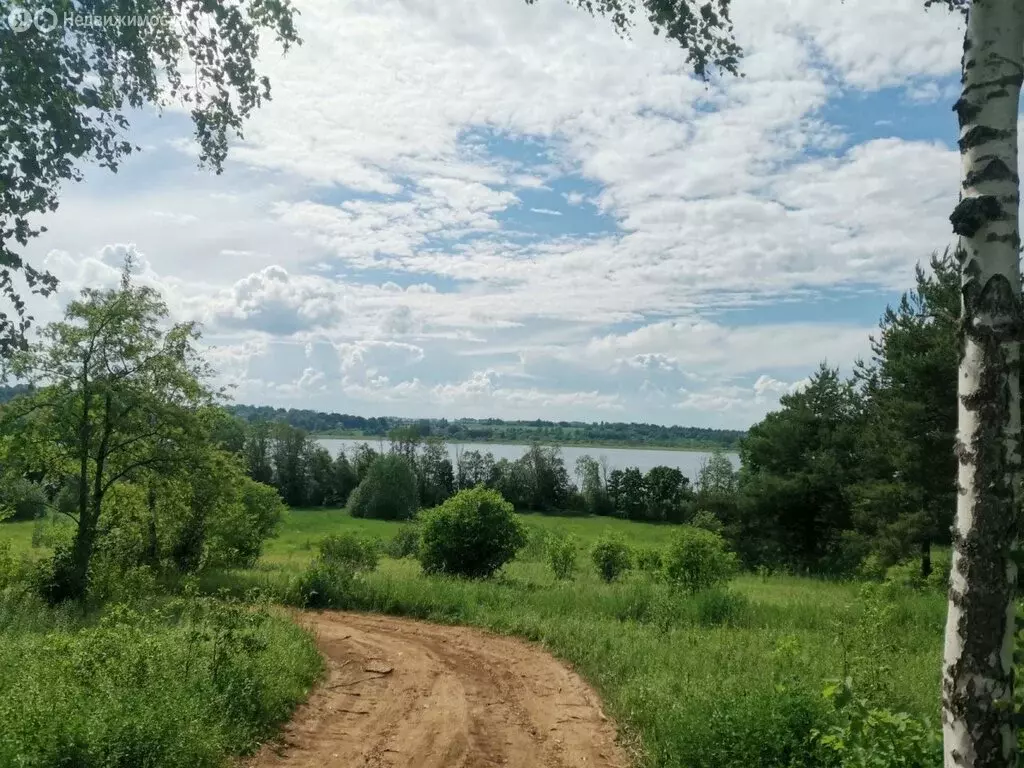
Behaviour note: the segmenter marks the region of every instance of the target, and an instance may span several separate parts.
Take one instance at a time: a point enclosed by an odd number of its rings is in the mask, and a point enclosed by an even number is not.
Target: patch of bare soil
[[[326,678],[285,729],[280,743],[270,744],[245,764],[250,768],[476,768],[499,766],[514,768],[628,768],[626,752],[616,743],[615,725],[603,715],[598,697],[579,677],[545,652],[524,642],[466,628],[431,625],[399,618],[330,612],[297,614],[298,620],[314,631],[327,664]]]

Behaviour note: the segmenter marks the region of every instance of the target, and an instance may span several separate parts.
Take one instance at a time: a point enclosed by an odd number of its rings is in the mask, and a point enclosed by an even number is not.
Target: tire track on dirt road
[[[331,612],[297,614],[298,621],[313,631],[326,661],[327,675],[308,701],[298,709],[277,743],[269,744],[244,764],[250,768],[585,768],[629,768],[629,759],[617,743],[614,724],[603,715],[597,695],[575,674],[542,650],[521,641],[466,628],[432,625],[399,618]]]

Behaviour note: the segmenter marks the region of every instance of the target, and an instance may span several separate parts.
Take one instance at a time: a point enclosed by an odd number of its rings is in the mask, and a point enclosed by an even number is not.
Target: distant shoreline
[[[717,449],[727,453],[738,453],[738,448],[731,448],[719,445],[665,445],[646,443],[635,443],[627,441],[609,441],[535,440],[491,438],[454,439],[445,437],[445,442],[454,445],[464,444],[501,445],[518,445],[527,446],[537,442],[542,445],[549,446],[581,448],[666,451],[712,453]],[[311,437],[319,439],[332,439],[362,441],[371,444],[388,440],[387,436],[369,436],[362,434],[329,431],[313,433]]]

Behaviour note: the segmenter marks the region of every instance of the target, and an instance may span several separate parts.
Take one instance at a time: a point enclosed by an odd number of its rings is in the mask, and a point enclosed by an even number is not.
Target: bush
[[[346,533],[338,535],[331,535],[321,541],[319,547],[319,558],[326,563],[350,567],[355,571],[372,571],[376,569],[379,561],[381,547],[379,541],[375,539],[365,539],[353,533]]]
[[[366,476],[349,498],[349,509],[352,517],[392,520],[405,520],[414,517],[418,508],[418,482],[414,469],[405,457],[393,454],[377,457],[366,472]]]
[[[373,571],[378,565],[380,547],[378,541],[363,539],[353,533],[329,536],[320,543],[318,556],[297,579],[292,586],[289,601],[305,608],[345,607],[351,596],[353,584],[358,573]]]
[[[73,612],[53,611],[25,598],[14,604],[0,594],[0,622],[3,626],[3,641],[0,645],[0,715],[4,726],[0,744],[0,765],[180,768],[217,768],[229,763],[228,755],[250,752],[289,716],[295,704],[304,699],[322,666],[313,639],[285,617],[274,617],[268,610],[210,600],[181,601],[165,612],[141,612],[117,606],[85,622]]]
[[[906,713],[891,711],[870,705],[868,701],[853,690],[849,678],[829,684],[823,694],[832,705],[833,711],[825,728],[812,730],[812,736],[825,754],[823,762],[830,765],[847,766],[877,766],[881,768],[927,768],[941,765],[943,758],[941,729],[934,727],[927,721],[915,718]]]
[[[419,559],[425,574],[439,573],[465,576],[471,578],[488,578],[513,558],[526,542],[526,528],[515,514],[512,506],[497,491],[480,487],[461,491],[438,507],[424,512],[421,517],[422,533]]]
[[[414,524],[406,524],[401,527],[398,532],[389,543],[387,551],[389,556],[395,559],[401,559],[410,557],[414,557],[418,554],[421,536],[419,529]]]
[[[663,567],[663,555],[660,549],[653,547],[642,547],[637,550],[635,558],[637,570],[653,574],[659,574]]]
[[[628,571],[632,565],[631,551],[628,545],[620,538],[616,536],[605,536],[596,543],[592,551],[592,559],[601,579],[609,583],[615,580]]]
[[[697,510],[690,522],[691,526],[697,528],[710,531],[721,535],[724,526],[720,519],[713,513],[707,510]]]
[[[548,563],[557,580],[567,580],[572,578],[576,568],[578,550],[577,539],[571,535],[564,537],[553,537],[548,543]]]
[[[0,492],[0,520],[9,519],[15,521],[21,521],[37,519],[45,516],[47,504],[45,494],[40,486],[27,480],[18,478]],[[4,515],[5,510],[9,515]]]
[[[723,584],[735,573],[737,566],[736,556],[728,550],[724,538],[710,531],[689,527],[685,527],[676,533],[665,559],[665,574],[670,581],[691,594]]]

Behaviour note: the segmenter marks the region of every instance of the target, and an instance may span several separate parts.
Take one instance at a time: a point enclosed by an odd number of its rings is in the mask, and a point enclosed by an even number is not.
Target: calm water
[[[610,470],[634,466],[645,472],[656,465],[678,467],[687,478],[694,480],[699,472],[701,463],[712,455],[706,452],[617,448],[598,446],[564,446],[560,448],[567,470],[573,475],[576,459],[586,454],[598,459],[606,458]],[[449,443],[448,448],[454,464],[457,452],[476,450],[482,453],[491,452],[496,459],[505,458],[515,460],[522,456],[529,446],[494,443],[483,444],[471,443]],[[359,443],[368,442],[375,450],[387,450],[389,441],[323,438],[316,441],[336,455],[343,449],[350,454]],[[735,453],[726,453],[735,466],[739,468],[739,456]]]

